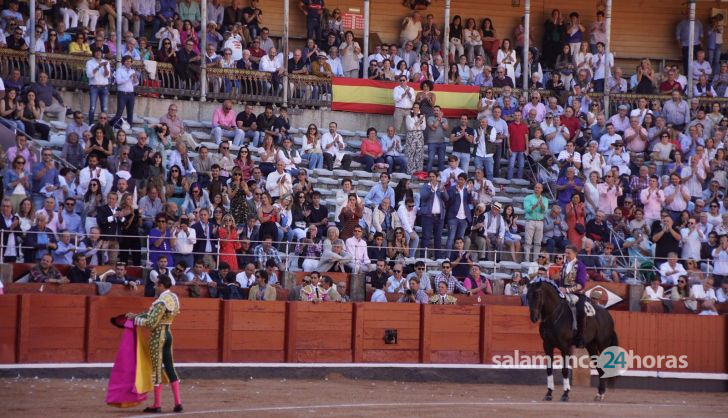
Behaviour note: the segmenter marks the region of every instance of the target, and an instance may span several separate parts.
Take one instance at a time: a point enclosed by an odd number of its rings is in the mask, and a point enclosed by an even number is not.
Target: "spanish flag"
[[[387,82],[364,79],[346,78],[332,78],[332,85],[333,93],[332,110],[360,113],[385,114],[394,114],[394,108],[393,89],[399,84],[394,82]],[[436,105],[441,107],[446,117],[458,117],[462,115],[475,116],[477,112],[480,88],[476,86],[448,85],[436,84],[433,91],[436,98]],[[408,83],[408,85],[419,92],[419,85],[415,83]]]

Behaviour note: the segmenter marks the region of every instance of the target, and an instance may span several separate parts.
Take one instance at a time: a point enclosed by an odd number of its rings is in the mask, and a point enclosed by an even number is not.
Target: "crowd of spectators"
[[[534,89],[517,98],[513,91],[524,34],[499,41],[492,20],[485,18],[478,29],[473,19],[452,19],[450,51],[441,51],[441,31],[429,15],[423,24],[418,11],[404,19],[399,44],[379,45],[366,60],[351,33],[325,19],[319,1],[301,1],[312,37],[306,49],[291,51],[296,71],[321,71],[327,75],[357,77],[365,60],[369,77],[398,81],[392,92],[396,108],[390,126],[368,129],[356,152],[334,120],[324,130],[311,123],[303,135],[293,135],[287,109],[268,106],[257,116],[250,105],[238,109],[227,100],[213,113],[211,135],[218,147],[214,150],[192,139],[173,102],[157,124],[146,123],[133,144],[128,142],[138,77],[128,64],[139,57],[193,61],[201,20],[194,1],[159,1],[160,10],[150,10],[148,2],[129,2],[123,66],[115,70],[116,83],[127,86],[117,97],[119,107],[127,110],[127,125],[105,113],[111,71],[106,63],[115,46],[102,27],[114,21],[109,2],[82,1],[77,23],[63,1],[42,10],[37,22],[40,37],[65,34],[65,24],[78,30],[67,52],[87,54],[91,102],[89,113],[68,109],[44,73],[31,86],[22,85],[17,69],[5,76],[0,111],[3,123],[19,130],[15,146],[3,151],[3,257],[6,262],[18,261],[77,265],[144,265],[163,272],[170,266],[176,281],[229,289],[226,285],[258,286],[254,293],[260,299],[271,298],[282,271],[365,273],[377,300],[382,292],[401,293],[410,301],[448,303],[450,293],[486,294],[493,291],[489,279],[480,270],[479,261],[533,262],[529,276],[557,277],[564,264],[563,251],[574,245],[593,280],[618,281],[659,277],[667,287],[679,284],[678,257],[720,287],[728,275],[728,207],[725,145],[728,123],[718,103],[708,107],[684,100],[685,78],[669,66],[664,83],[644,59],[634,81],[621,80],[619,67],[605,75],[602,14],[598,14],[589,39],[575,12],[565,24],[554,9],[541,48],[530,51],[533,87],[542,87],[538,71],[551,71],[544,96]],[[208,5],[208,43],[236,68],[255,50],[263,70],[283,67],[254,0],[245,8],[240,1],[225,9],[215,0]],[[486,87],[475,118],[446,119],[438,105],[436,84],[444,79]],[[310,178],[311,170],[334,170],[328,175],[348,172],[355,160],[365,171],[380,173],[374,185],[342,177],[331,209],[323,202],[320,184]],[[70,164],[61,168],[46,147],[37,158],[25,133],[47,140],[43,116],[63,120],[70,113],[61,157]],[[603,91],[671,92],[668,101],[641,99],[632,106],[624,103],[610,119],[587,92]],[[506,192],[493,184],[496,178],[525,178],[531,172],[534,178],[533,194],[507,205],[499,202]],[[693,65],[701,70],[696,89],[707,79],[717,95],[724,95],[728,81],[728,65],[720,63],[720,75],[711,78],[700,51]],[[416,258],[441,259],[437,276],[423,278],[425,262],[411,262]],[[10,1],[0,20],[11,30],[17,3]],[[449,71],[439,67],[443,52],[459,58]],[[94,33],[94,45],[78,44],[82,33]],[[515,280],[510,292],[522,295],[525,278]],[[25,44],[12,32],[8,47]],[[422,90],[416,93],[406,82],[419,81]],[[369,189],[365,196],[357,196],[356,187]],[[147,49],[136,50],[136,37]]]

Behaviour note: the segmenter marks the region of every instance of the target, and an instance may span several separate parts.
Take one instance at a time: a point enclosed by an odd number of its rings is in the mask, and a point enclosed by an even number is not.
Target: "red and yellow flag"
[[[387,114],[394,114],[394,108],[393,89],[399,84],[394,82],[387,82],[364,79],[344,78],[332,78],[333,93],[332,110],[360,113]],[[436,104],[441,107],[446,117],[458,117],[464,114],[475,116],[477,112],[480,88],[476,86],[448,85],[436,84],[433,91],[436,96]],[[408,83],[414,90],[419,90],[419,85],[415,83]]]

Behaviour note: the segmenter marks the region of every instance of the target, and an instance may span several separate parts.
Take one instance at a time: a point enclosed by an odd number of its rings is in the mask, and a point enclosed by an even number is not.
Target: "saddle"
[[[584,297],[584,313],[586,317],[592,317],[596,315],[596,310],[589,299],[590,298]],[[580,299],[580,295],[576,294],[568,294],[564,296],[571,306],[576,306]]]

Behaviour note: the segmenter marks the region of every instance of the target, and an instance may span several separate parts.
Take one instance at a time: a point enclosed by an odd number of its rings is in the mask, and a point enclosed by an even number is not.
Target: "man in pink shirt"
[[[605,213],[613,213],[615,209],[618,205],[617,201],[619,196],[623,193],[621,184],[619,183],[619,179],[615,177],[616,175],[612,169],[605,176],[605,182],[599,183],[597,186],[599,197],[598,209]]]
[[[194,150],[198,145],[189,133],[187,133],[183,120],[177,116],[178,109],[176,104],[171,104],[168,108],[168,112],[164,115],[160,117],[160,124],[166,124],[169,130],[169,133],[172,139],[176,141],[180,140],[184,141],[189,148]]]
[[[652,175],[649,180],[649,184],[648,188],[642,190],[640,194],[640,199],[644,206],[644,217],[648,225],[655,221],[660,219],[660,215],[665,198],[664,192],[658,186],[658,178],[656,175]]]
[[[233,139],[233,144],[237,146],[241,145],[245,134],[243,130],[238,128],[236,124],[236,117],[231,100],[225,100],[221,108],[219,108],[214,112],[212,120],[212,134],[217,144],[221,143],[223,137]]]

